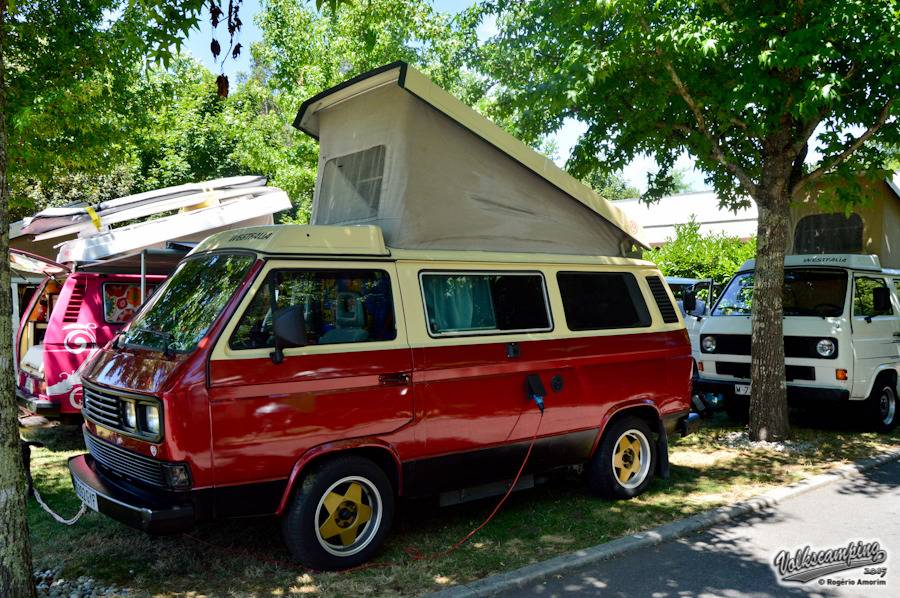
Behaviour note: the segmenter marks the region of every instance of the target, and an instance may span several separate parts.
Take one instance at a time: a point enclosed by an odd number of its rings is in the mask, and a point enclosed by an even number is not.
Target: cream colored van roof
[[[192,250],[191,254],[212,251],[245,251],[277,256],[329,256],[389,258],[393,261],[431,261],[454,262],[593,264],[625,266],[655,266],[649,261],[622,257],[477,251],[441,250],[409,250],[389,248],[385,244],[381,229],[376,226],[349,226],[295,225],[289,224],[251,227],[226,231],[209,236]]]
[[[647,247],[642,228],[618,208],[558,167],[548,158],[538,153],[436,85],[416,69],[403,62],[395,62],[358,76],[313,97],[303,103],[294,122],[295,127],[318,139],[320,135],[323,114],[344,103],[352,104],[366,93],[373,102],[397,102],[393,97],[374,92],[395,86],[406,91],[487,143],[501,153],[539,177],[567,196],[574,199],[640,245]],[[566,216],[564,206],[558,206],[548,215],[536,214],[537,219],[548,221],[558,214],[560,218],[570,218],[572,224],[553,229],[553,237],[562,250],[575,241],[556,233],[570,227],[574,239],[579,233],[578,215]],[[403,243],[405,231],[398,234],[391,228],[390,217],[383,225],[392,244],[395,237]],[[341,135],[364,135],[353,124],[350,131],[341,131]],[[537,231],[533,229],[518,234],[534,237]],[[318,219],[314,205],[313,223],[326,223]],[[427,134],[423,131],[410,130],[406,135]],[[598,243],[594,251],[601,252],[608,248]],[[408,247],[424,247],[423,243],[410,243]],[[398,104],[395,109],[401,112],[407,108]],[[363,106],[375,106],[368,99]],[[486,246],[494,246],[490,239],[486,239]],[[368,108],[361,108],[357,113],[366,113]],[[589,251],[591,243],[582,243]],[[489,175],[477,173],[482,178]],[[535,244],[539,251],[542,245]],[[322,166],[320,162],[320,184]],[[486,202],[490,199],[478,198]]]

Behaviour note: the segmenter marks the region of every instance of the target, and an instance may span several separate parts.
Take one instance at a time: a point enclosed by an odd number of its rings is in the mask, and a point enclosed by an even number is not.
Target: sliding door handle
[[[383,386],[408,386],[411,382],[411,374],[408,372],[400,372],[398,373],[383,374],[379,376],[379,384]]]

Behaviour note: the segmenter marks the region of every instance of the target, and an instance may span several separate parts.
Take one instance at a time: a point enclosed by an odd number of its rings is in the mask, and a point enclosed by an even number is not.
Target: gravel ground
[[[69,580],[59,577],[60,569],[50,569],[35,572],[34,577],[38,598],[84,598],[107,597],[127,597],[130,593],[128,589],[111,586],[104,586],[97,583],[94,579],[87,577],[80,577],[74,580]]]

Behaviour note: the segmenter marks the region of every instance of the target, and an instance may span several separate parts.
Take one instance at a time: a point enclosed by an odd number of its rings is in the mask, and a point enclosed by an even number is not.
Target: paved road
[[[509,591],[507,596],[565,597],[579,595],[626,596],[663,598],[674,597],[702,597],[831,596],[877,597],[900,596],[900,462],[895,461],[868,472],[859,477],[839,482],[786,501],[772,510],[653,548],[631,553],[580,572],[567,574],[521,590]],[[887,552],[885,587],[819,585],[819,580],[788,586],[779,585],[770,564],[779,550],[796,548],[807,544],[820,549],[842,546],[857,540],[879,540]],[[832,579],[876,579],[863,574],[863,568],[831,575]]]

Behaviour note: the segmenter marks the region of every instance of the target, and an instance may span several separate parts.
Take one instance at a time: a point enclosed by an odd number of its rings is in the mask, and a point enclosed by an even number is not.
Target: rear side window
[[[228,345],[234,350],[275,347],[272,326],[272,307],[279,309],[292,306],[303,306],[307,343],[312,345],[385,341],[396,339],[396,332],[389,274],[379,270],[291,270],[271,271],[240,319]]]
[[[103,284],[103,295],[104,317],[106,322],[115,324],[129,322],[141,305],[141,284],[109,282]],[[156,289],[156,285],[147,285],[146,291],[148,299]]]
[[[585,272],[559,272],[557,278],[569,329],[575,331],[643,327],[649,326],[651,322],[650,315],[635,278],[631,273]]]
[[[553,329],[543,276],[536,273],[452,273],[422,272],[420,278],[429,331],[432,336],[495,334],[529,331],[545,331]]]

